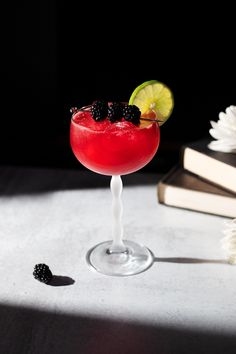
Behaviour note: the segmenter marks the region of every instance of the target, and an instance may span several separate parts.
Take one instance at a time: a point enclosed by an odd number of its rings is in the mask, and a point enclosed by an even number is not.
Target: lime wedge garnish
[[[129,103],[130,105],[134,105],[138,106],[141,112],[141,118],[143,114],[146,117],[150,115],[153,117],[153,113],[159,121],[159,125],[164,124],[171,114],[173,109],[174,104],[174,100],[172,92],[166,85],[162,83],[155,80],[150,80],[152,81],[147,81],[138,86],[133,92],[130,98]]]

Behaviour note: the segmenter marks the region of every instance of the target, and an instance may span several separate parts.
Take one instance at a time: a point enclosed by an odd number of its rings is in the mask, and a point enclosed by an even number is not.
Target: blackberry
[[[111,122],[115,122],[116,121],[121,120],[121,119],[123,115],[123,104],[119,102],[112,102],[108,107],[108,118]]]
[[[99,121],[103,120],[107,117],[108,111],[108,106],[107,102],[103,101],[96,101],[92,104],[91,109],[91,114],[93,118],[95,121]]]
[[[139,109],[136,105],[125,105],[123,109],[123,116],[126,121],[129,121],[136,125],[138,125],[140,122],[141,111]]]
[[[51,271],[47,265],[42,263],[38,263],[40,264],[36,264],[34,267],[33,275],[35,279],[36,279],[43,283],[48,284],[51,280],[53,276]]]

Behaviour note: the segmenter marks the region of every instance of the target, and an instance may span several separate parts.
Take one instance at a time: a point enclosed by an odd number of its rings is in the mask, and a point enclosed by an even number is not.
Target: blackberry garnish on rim
[[[120,121],[123,115],[123,104],[119,102],[112,102],[108,107],[108,118],[111,122]]]
[[[91,114],[93,118],[95,121],[99,121],[103,120],[107,117],[108,111],[108,106],[107,102],[100,100],[101,101],[96,101],[92,104],[91,109]]]
[[[141,112],[139,108],[135,105],[125,105],[123,109],[123,115],[125,120],[128,121],[129,121],[136,125],[139,125],[140,121]]]

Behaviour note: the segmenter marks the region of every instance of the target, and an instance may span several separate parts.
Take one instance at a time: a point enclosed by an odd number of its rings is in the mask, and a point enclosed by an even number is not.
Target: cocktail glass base
[[[101,273],[106,275],[115,276],[128,276],[136,274],[143,272],[152,266],[154,260],[154,256],[152,252],[146,247],[133,241],[123,240],[123,242],[126,248],[125,251],[121,252],[112,251],[112,241],[106,241],[99,244],[90,249],[87,254],[86,258],[88,263],[92,268]]]

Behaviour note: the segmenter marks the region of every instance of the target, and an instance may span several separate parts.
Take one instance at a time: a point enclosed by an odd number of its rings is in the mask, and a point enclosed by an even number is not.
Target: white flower
[[[229,222],[226,223],[226,227],[223,231],[223,232],[225,235],[225,236],[222,240],[221,238],[221,243],[222,247],[226,253],[227,260],[230,264],[235,265],[236,265],[236,219],[234,219]]]
[[[219,115],[219,119],[217,122],[213,121],[210,121],[212,127],[209,131],[210,135],[216,140],[211,142],[207,145],[211,150],[224,152],[231,153],[236,153],[236,106],[231,106],[227,107],[225,113],[220,111]]]

